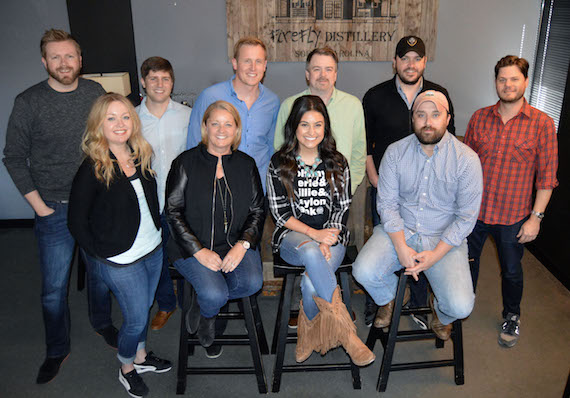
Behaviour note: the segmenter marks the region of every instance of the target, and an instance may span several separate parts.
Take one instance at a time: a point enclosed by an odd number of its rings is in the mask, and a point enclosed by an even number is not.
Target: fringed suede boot
[[[297,341],[296,352],[296,362],[302,363],[309,358],[313,351],[319,351],[320,347],[320,322],[321,316],[320,312],[311,320],[308,319],[304,311],[303,302],[301,299],[298,320]]]
[[[356,333],[356,327],[342,300],[339,286],[337,286],[333,294],[331,303],[319,297],[314,296],[314,299],[320,311],[320,351],[322,355],[331,349],[342,345],[356,366],[365,366],[371,363],[375,360],[375,356],[361,340]]]

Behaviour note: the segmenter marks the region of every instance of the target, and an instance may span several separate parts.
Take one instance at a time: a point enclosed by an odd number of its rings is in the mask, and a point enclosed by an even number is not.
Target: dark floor
[[[385,397],[561,397],[568,375],[570,363],[570,293],[528,252],[524,256],[525,288],[522,310],[521,338],[517,346],[511,349],[500,348],[497,343],[497,332],[500,322],[500,283],[497,262],[493,245],[490,241],[485,248],[476,306],[471,316],[463,323],[465,358],[465,386],[454,385],[452,367],[392,373]],[[119,365],[115,354],[91,328],[87,316],[86,293],[75,290],[76,274],[74,269],[69,296],[72,320],[72,352],[57,378],[47,385],[35,385],[38,368],[44,358],[44,336],[39,297],[40,285],[36,246],[31,229],[2,229],[0,233],[0,249],[3,254],[0,294],[1,321],[0,340],[4,343],[0,355],[0,368],[3,376],[0,382],[0,397],[129,397],[116,378]],[[361,371],[363,390],[353,390],[348,372],[284,374],[279,395],[286,397],[374,397],[382,352],[381,344],[374,349],[379,360]],[[259,397],[254,375],[233,376],[189,376],[186,395],[197,397]],[[148,346],[158,354],[175,362],[177,358],[180,311],[176,311],[166,327],[157,332],[149,331]],[[396,358],[427,360],[450,354],[450,343],[442,350],[436,350],[431,342],[413,342],[396,351]],[[175,397],[176,368],[165,375],[147,374],[143,376],[153,397]],[[236,364],[241,360],[249,361],[249,350],[244,347],[225,347],[223,355],[217,360],[208,360],[200,348],[191,361],[208,366],[218,363],[226,365]],[[271,338],[278,301],[277,297],[260,297],[259,301],[267,335]],[[362,325],[361,315],[364,299],[362,295],[354,295],[354,305],[359,318],[357,322],[359,334],[364,340],[369,330]],[[274,359],[272,355],[263,357],[267,381],[270,385]],[[310,361],[329,360],[333,357],[343,358],[345,354],[340,348],[321,359],[314,353]],[[118,327],[122,319],[116,305],[113,313]],[[293,346],[288,347],[288,360],[293,360]],[[230,324],[228,331],[242,327]]]

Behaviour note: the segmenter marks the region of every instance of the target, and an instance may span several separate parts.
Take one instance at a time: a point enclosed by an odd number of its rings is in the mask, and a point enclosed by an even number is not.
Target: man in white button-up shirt
[[[172,66],[168,60],[160,57],[150,57],[144,61],[141,67],[141,83],[146,92],[146,96],[136,109],[141,120],[143,137],[150,143],[154,151],[152,168],[157,174],[158,197],[160,207],[163,236],[163,250],[164,256],[163,267],[156,293],[156,298],[158,305],[158,311],[151,323],[151,330],[158,330],[162,328],[176,308],[176,298],[168,269],[168,263],[166,246],[169,236],[169,231],[164,212],[166,180],[173,160],[186,149],[187,129],[191,112],[191,108],[176,102],[170,98],[174,84],[174,74]]]

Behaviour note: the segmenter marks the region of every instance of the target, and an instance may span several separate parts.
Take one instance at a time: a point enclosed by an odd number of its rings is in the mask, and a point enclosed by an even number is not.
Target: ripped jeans
[[[304,266],[305,270],[301,282],[301,288],[303,300],[303,305],[305,313],[309,319],[313,319],[319,311],[315,302],[312,296],[317,296],[331,303],[333,293],[337,285],[337,280],[335,274],[345,255],[346,247],[340,244],[330,247],[331,257],[329,261],[326,260],[319,247],[319,243],[313,240],[306,235],[298,232],[290,231],[282,239],[279,249],[281,258],[291,265],[298,266]]]

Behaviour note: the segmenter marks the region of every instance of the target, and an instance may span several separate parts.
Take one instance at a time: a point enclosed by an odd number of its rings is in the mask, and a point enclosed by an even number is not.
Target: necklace
[[[313,177],[317,175],[316,170],[318,166],[322,163],[322,160],[318,157],[316,157],[312,166],[307,166],[303,160],[302,159],[300,155],[299,155],[295,158],[299,165],[299,166],[305,170],[307,176],[309,177]]]
[[[220,197],[222,205],[224,224],[224,233],[227,233],[228,226],[227,207],[227,187],[222,196],[222,186],[220,182],[220,179],[217,179],[216,182],[220,195]],[[226,184],[227,185],[227,181]]]

